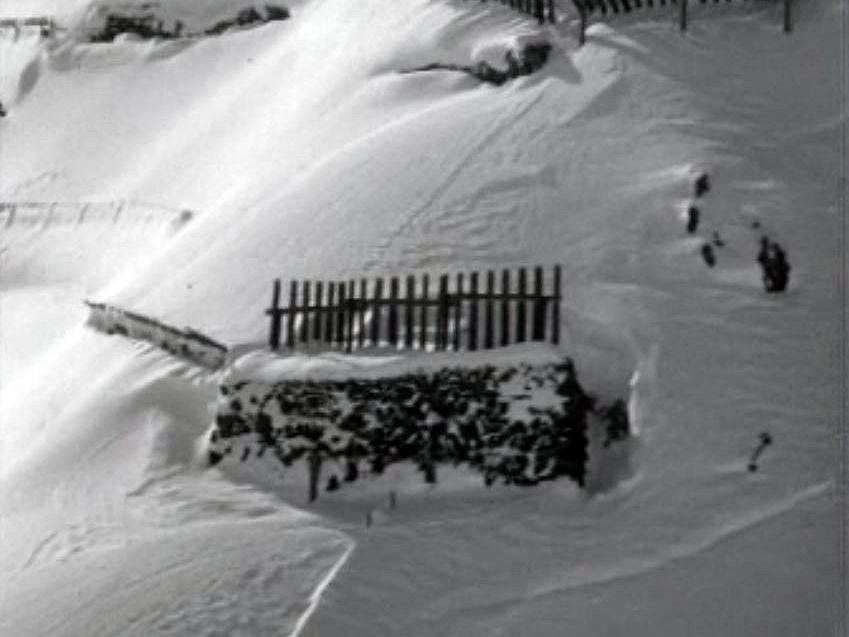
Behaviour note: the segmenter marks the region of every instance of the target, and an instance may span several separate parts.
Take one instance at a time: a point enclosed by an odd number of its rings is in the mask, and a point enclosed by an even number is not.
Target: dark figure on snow
[[[702,256],[708,267],[713,268],[716,263],[716,259],[715,252],[712,245],[704,243],[701,250]]]
[[[752,453],[747,467],[750,472],[754,472],[758,470],[758,459],[768,445],[772,444],[772,436],[767,432],[765,431],[760,433],[758,437],[760,443]]]
[[[791,267],[787,259],[785,251],[776,243],[770,241],[765,235],[761,240],[757,260],[762,269],[765,292],[772,293],[782,292],[786,289],[789,279],[789,274]]]
[[[690,205],[687,212],[688,217],[687,226],[687,232],[690,234],[694,234],[697,229],[699,224],[700,212],[699,208],[693,205]]]
[[[773,292],[781,292],[786,289],[789,279],[789,273],[791,268],[786,258],[786,254],[779,244],[773,243],[773,250],[772,276],[773,280]]]
[[[7,113],[1,101],[0,102],[0,117],[4,117],[8,114]]]
[[[698,198],[705,194],[709,191],[710,187],[709,177],[708,177],[707,173],[701,173],[697,178],[694,183],[694,193],[696,198]]]

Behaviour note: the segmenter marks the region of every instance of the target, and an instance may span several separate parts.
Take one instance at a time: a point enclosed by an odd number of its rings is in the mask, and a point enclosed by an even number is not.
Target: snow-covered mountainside
[[[778,3],[692,3],[687,34],[680,33],[669,7],[591,25],[580,49],[570,3],[558,2],[559,23],[542,26],[500,4],[448,0],[302,0],[285,3],[292,17],[206,37],[148,40],[126,34],[107,44],[87,41],[105,13],[141,7],[200,30],[251,6],[250,0],[62,1],[0,0],[0,16],[53,14],[60,28],[46,39],[36,29],[0,30],[0,224],[0,635],[595,635],[784,636],[843,634],[845,475],[841,475],[844,272],[846,6],[839,0],[794,2],[794,30],[784,35]],[[436,488],[412,482],[402,467],[370,486],[346,489],[307,505],[300,478],[291,490],[258,466],[208,468],[204,446],[220,376],[148,346],[86,329],[84,298],[198,330],[240,354],[263,346],[273,278],[327,278],[510,267],[537,263],[563,264],[562,350],[575,360],[583,384],[606,399],[627,394],[636,440],[631,478],[592,496],[565,481],[525,489],[503,486],[486,489],[463,472],[442,471]],[[508,67],[506,53],[542,41],[553,45],[543,69],[496,87],[451,70],[405,72],[433,65]],[[782,245],[792,267],[786,293],[766,294],[756,258],[763,234]],[[773,438],[754,473],[746,465],[764,430]],[[695,200],[692,182],[706,172],[711,189]],[[695,233],[685,230],[691,204],[701,211]],[[713,244],[714,268],[702,259],[705,244]]]

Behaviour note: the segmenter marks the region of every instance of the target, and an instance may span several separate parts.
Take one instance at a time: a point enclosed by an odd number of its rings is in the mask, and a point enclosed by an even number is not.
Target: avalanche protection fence
[[[52,17],[46,16],[32,16],[27,17],[0,18],[0,30],[11,29],[17,33],[26,28],[38,28],[42,36],[50,36],[56,29],[56,24]]]
[[[472,351],[506,346],[529,341],[547,341],[558,345],[560,336],[561,267],[556,264],[552,269],[548,292],[542,266],[535,266],[531,281],[526,267],[501,270],[499,290],[496,285],[496,271],[471,272],[466,280],[465,273],[441,274],[432,295],[429,274],[406,276],[403,295],[400,276],[389,277],[387,286],[383,277],[344,281],[290,281],[288,306],[281,306],[281,280],[274,280],[271,307],[265,311],[270,318],[269,347],[277,351],[282,345],[289,349],[317,344],[350,352],[370,346],[400,349]]]
[[[547,21],[554,24],[556,20],[555,5],[555,0],[497,0],[502,4],[514,9],[519,12],[534,17],[542,24]],[[488,0],[479,0],[485,2]]]
[[[586,40],[586,30],[589,19],[593,16],[601,15],[605,17],[611,14],[628,14],[637,9],[650,9],[677,6],[678,10],[678,21],[681,31],[686,31],[688,23],[688,4],[720,4],[720,0],[676,0],[572,0],[580,18],[580,27],[579,42],[582,46]],[[791,6],[792,0],[769,0],[773,2],[781,2],[783,6],[783,30],[786,34],[792,31],[792,17]],[[748,3],[754,0],[743,0]],[[733,0],[725,0],[726,4]]]

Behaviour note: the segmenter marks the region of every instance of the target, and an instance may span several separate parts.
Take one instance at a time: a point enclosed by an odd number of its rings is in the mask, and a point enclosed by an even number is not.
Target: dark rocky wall
[[[527,486],[565,477],[584,487],[587,461],[587,418],[591,412],[609,424],[611,438],[622,437],[627,429],[627,416],[619,404],[597,410],[594,398],[580,386],[572,360],[534,366],[451,368],[379,379],[317,380],[285,380],[273,385],[241,381],[221,384],[215,424],[210,436],[209,461],[245,461],[271,453],[286,467],[303,458],[319,471],[322,462],[329,459],[344,467],[344,479],[333,476],[325,487],[333,491],[345,482],[355,482],[363,472],[381,474],[390,463],[415,462],[427,482],[436,482],[439,463],[463,464],[479,472],[487,486],[497,482]],[[313,484],[311,497],[316,497],[317,485]]]

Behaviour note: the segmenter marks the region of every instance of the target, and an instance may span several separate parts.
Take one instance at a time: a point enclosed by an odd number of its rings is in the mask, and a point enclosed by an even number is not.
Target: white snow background
[[[839,0],[798,0],[793,33],[784,35],[778,3],[692,4],[690,30],[679,33],[673,9],[648,11],[590,26],[587,45],[578,49],[572,4],[559,1],[560,23],[542,26],[499,4],[450,0],[298,0],[289,20],[200,40],[85,42],[98,8],[87,1],[0,0],[0,16],[52,13],[64,28],[48,42],[29,30],[0,32],[0,99],[10,114],[0,121],[0,201],[48,203],[0,229],[0,632],[6,636],[321,635],[791,637],[845,635],[843,428],[846,5]],[[279,491],[258,471],[237,475],[206,467],[202,446],[217,378],[144,345],[86,329],[84,297],[198,329],[243,351],[265,341],[271,280],[450,271],[557,262],[564,268],[564,351],[574,356],[582,384],[606,397],[628,394],[638,434],[634,477],[610,492],[587,497],[566,481],[533,489],[482,488],[450,474],[434,489],[405,487],[397,510],[384,510],[386,487],[408,484],[400,471],[372,490],[324,495],[312,509],[294,491]],[[551,59],[540,72],[495,88],[456,72],[398,73],[434,62],[502,64],[505,50],[537,39],[553,44]],[[765,295],[755,257],[761,232],[785,246],[793,269],[786,294]],[[237,0],[159,0],[156,11],[203,27],[244,7]],[[683,219],[696,173],[712,177],[697,237],[685,234]],[[698,250],[715,230],[725,239],[715,269],[705,267]],[[756,473],[746,472],[748,456],[764,429],[775,438]],[[373,527],[362,524],[365,510],[375,511]]]

